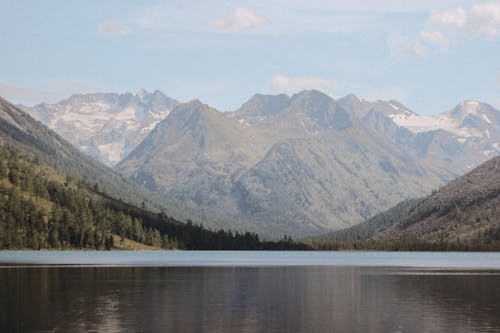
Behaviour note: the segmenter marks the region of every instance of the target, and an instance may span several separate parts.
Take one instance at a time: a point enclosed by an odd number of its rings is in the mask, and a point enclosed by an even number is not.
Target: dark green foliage
[[[370,240],[348,241],[309,241],[308,244],[316,250],[331,251],[350,251],[354,250],[365,251],[500,251],[500,231],[496,236],[496,238],[479,242],[464,242],[457,238],[455,242],[434,241],[422,240],[415,238],[410,238],[394,240]]]
[[[163,213],[155,213],[145,210],[145,206],[139,208],[112,198],[103,193],[98,192],[99,186],[81,182],[75,182],[69,177],[65,177],[65,182],[51,181],[47,170],[35,163],[36,159],[31,160],[20,156],[13,150],[0,147],[0,180],[3,184],[0,188],[0,248],[30,248],[34,249],[51,248],[62,248],[112,249],[115,245],[113,235],[159,248],[256,250],[273,249],[309,249],[305,244],[295,242],[289,237],[279,242],[263,242],[253,233],[241,233],[221,230],[212,231],[188,221],[186,224],[179,222]]]

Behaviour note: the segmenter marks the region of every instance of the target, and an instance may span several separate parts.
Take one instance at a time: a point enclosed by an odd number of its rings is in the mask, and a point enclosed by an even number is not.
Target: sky
[[[76,93],[101,92],[136,92],[143,88],[149,91],[159,90],[183,102],[197,98],[220,110],[234,110],[256,93],[272,94],[283,93],[292,94],[304,89],[318,89],[337,99],[351,93],[368,100],[396,99],[419,114],[433,114],[449,110],[461,101],[468,99],[479,100],[500,107],[500,1],[410,0],[302,0],[202,1],[180,0],[166,1],[56,0],[46,1],[0,0],[0,95],[14,102],[29,105],[45,102],[55,102]]]

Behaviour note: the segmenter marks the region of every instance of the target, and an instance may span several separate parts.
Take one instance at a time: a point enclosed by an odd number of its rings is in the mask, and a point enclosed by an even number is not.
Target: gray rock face
[[[124,94],[102,93],[95,94],[75,95],[56,104],[42,104],[29,108],[23,108],[33,117],[55,131],[82,151],[109,166],[115,165],[140,143],[159,122],[179,103],[158,91],[151,93],[141,90],[135,95],[128,93]]]

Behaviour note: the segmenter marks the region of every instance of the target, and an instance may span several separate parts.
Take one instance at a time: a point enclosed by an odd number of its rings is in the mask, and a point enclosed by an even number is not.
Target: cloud
[[[479,4],[474,4],[469,8],[465,8],[461,6],[445,10],[436,11],[429,17],[429,25],[450,30],[450,32],[455,32],[468,37],[479,37],[496,38],[500,37],[500,1],[492,1]]]
[[[32,105],[43,102],[52,103],[59,101],[74,94],[81,93],[101,92],[104,91],[103,89],[87,83],[74,81],[58,81],[56,82],[44,83],[44,89],[9,84],[0,82],[0,96],[1,96],[16,103],[21,103],[27,105]]]
[[[219,18],[214,21],[214,25],[218,30],[225,31],[241,31],[263,27],[270,24],[270,22],[266,17],[260,16],[252,10],[244,7],[240,7],[235,9],[234,13],[231,16]]]
[[[441,32],[435,31],[422,31],[419,36],[422,41],[423,42],[430,45],[438,46],[441,50],[445,50],[449,48],[451,43],[450,42]]]
[[[267,6],[275,6],[279,8],[283,11],[283,8],[297,10],[311,10],[330,11],[369,12],[375,13],[400,12],[417,12],[428,11],[456,5],[463,3],[463,0],[420,0],[416,1],[404,0],[379,0],[375,1],[359,0],[275,0],[271,1],[260,1]]]
[[[327,78],[321,77],[290,77],[283,75],[277,75],[273,77],[271,83],[271,87],[273,91],[278,92],[283,92],[289,95],[299,92],[303,90],[315,89],[331,95],[331,90],[333,86],[333,81]]]
[[[389,49],[392,57],[399,59],[406,58],[424,57],[427,53],[427,49],[418,41],[412,40],[406,36],[396,33],[390,35],[387,42],[388,42]]]
[[[499,85],[500,87],[500,73],[498,73],[496,77],[496,81],[497,85]]]
[[[114,37],[119,36],[126,35],[129,31],[128,27],[122,23],[118,21],[105,21],[99,25],[99,33],[100,33],[108,37]]]

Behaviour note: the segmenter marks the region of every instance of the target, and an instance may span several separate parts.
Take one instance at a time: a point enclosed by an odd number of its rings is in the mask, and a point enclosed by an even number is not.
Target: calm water
[[[14,252],[0,252],[0,332],[307,332],[500,332],[500,254],[481,253],[280,252]]]

